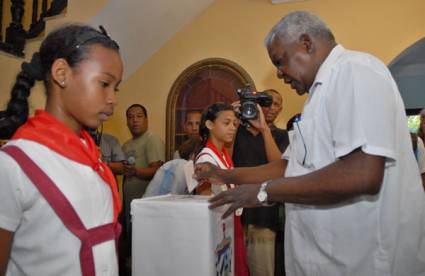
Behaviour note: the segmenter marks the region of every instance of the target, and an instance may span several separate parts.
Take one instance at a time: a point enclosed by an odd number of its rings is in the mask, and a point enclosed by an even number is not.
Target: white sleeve
[[[425,173],[425,147],[423,142],[421,138],[419,136],[417,142],[418,158],[417,162],[418,160],[419,169],[421,174]]]
[[[0,228],[4,229],[8,231],[15,232],[19,224],[23,214],[23,209],[22,204],[23,200],[23,191],[20,189],[25,185],[19,185],[19,183],[23,183],[23,181],[28,181],[15,161],[5,153],[0,151],[0,177],[1,181],[0,186]]]
[[[218,162],[210,155],[208,154],[203,154],[196,159],[195,164],[206,162],[211,163],[216,166],[219,166]]]
[[[395,139],[396,125],[395,113],[396,107],[396,95],[391,83],[387,76],[382,75],[371,68],[365,65],[354,63],[347,63],[341,65],[340,71],[335,76],[335,87],[331,88],[331,92],[326,100],[326,109],[330,123],[335,154],[338,158],[348,154],[357,148],[361,148],[363,152],[373,155],[383,156],[395,161],[395,153],[396,143]]]

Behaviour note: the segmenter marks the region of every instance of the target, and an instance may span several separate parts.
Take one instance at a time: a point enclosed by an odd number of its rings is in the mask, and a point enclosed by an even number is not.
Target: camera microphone
[[[134,165],[136,160],[135,161],[135,157],[133,156],[129,156],[126,161],[127,164],[130,165]]]
[[[130,156],[125,160],[120,161],[126,166],[131,166],[135,164],[135,160],[136,161],[134,156]]]

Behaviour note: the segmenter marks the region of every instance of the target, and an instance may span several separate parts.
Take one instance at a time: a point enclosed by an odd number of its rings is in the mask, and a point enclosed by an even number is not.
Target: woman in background
[[[43,41],[38,52],[34,54],[30,63],[23,63],[22,70],[17,76],[6,111],[0,116],[0,131],[2,138],[12,137],[0,152],[0,275],[118,275],[118,270],[115,240],[119,237],[119,225],[116,220],[121,207],[115,180],[109,168],[101,161],[97,147],[85,128],[96,128],[112,114],[116,101],[116,92],[122,77],[123,68],[117,43],[107,36],[103,29],[99,31],[87,26],[69,25],[51,32]],[[28,119],[28,99],[31,88],[36,80],[43,80],[47,96],[45,109],[36,111],[34,117]]]

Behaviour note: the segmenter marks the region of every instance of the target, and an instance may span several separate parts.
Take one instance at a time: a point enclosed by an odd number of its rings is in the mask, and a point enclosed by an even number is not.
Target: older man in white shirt
[[[205,164],[197,166],[197,179],[208,178],[212,181],[241,184],[250,183],[256,185],[242,185],[236,189],[222,193],[211,200],[211,208],[228,203],[232,204],[225,216],[241,207],[257,206],[271,202],[285,202],[287,208],[285,241],[286,273],[292,275],[425,275],[425,202],[419,172],[412,150],[403,103],[396,85],[385,64],[368,54],[347,50],[337,44],[331,31],[319,18],[306,12],[294,12],[284,17],[271,31],[266,40],[266,46],[270,57],[277,70],[277,76],[282,79],[300,94],[309,93],[302,115],[294,124],[293,139],[282,160],[259,167],[223,171]]]

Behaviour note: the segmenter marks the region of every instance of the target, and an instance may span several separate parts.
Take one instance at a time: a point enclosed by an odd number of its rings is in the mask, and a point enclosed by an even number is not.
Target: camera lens
[[[241,114],[243,119],[248,119],[246,120],[255,119],[257,116],[257,110],[255,102],[249,101],[248,101],[241,104],[241,109],[240,107]]]

